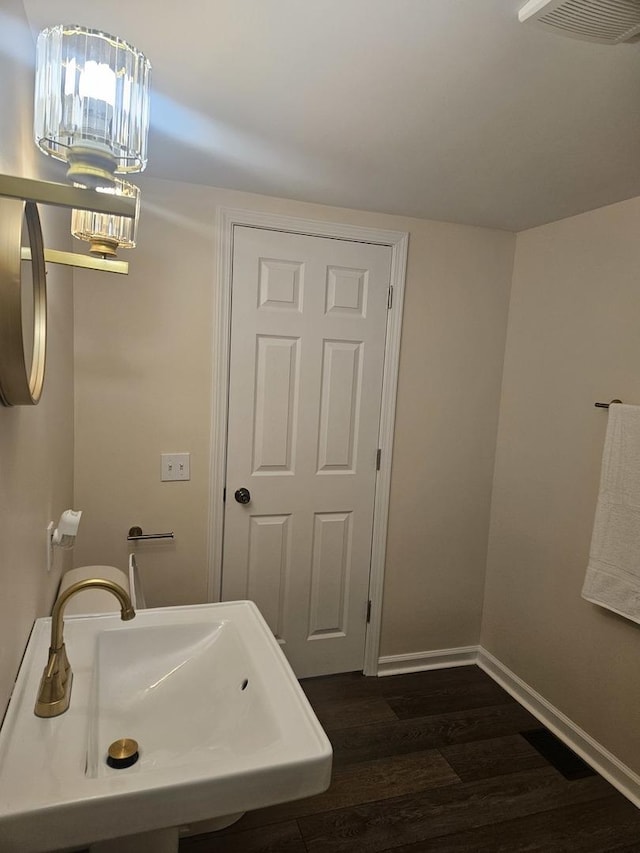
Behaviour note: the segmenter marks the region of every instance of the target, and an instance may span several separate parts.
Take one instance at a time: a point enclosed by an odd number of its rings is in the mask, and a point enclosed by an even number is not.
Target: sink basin
[[[49,644],[50,619],[37,619],[0,734],[0,849],[5,853],[39,853],[201,821],[320,793],[329,785],[332,753],[328,741],[281,650],[254,603],[242,602],[140,610],[132,622],[121,622],[117,614],[66,617],[65,638],[74,677],[70,707],[63,715],[49,719],[35,717],[33,707]],[[106,764],[108,745],[120,738],[134,738],[139,744],[139,761],[124,769],[114,769]]]

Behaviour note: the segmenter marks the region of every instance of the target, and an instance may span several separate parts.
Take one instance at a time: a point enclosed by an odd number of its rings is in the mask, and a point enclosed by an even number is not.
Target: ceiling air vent
[[[519,10],[519,21],[535,23],[555,33],[583,40],[608,44],[614,44],[634,40],[640,32],[640,0],[530,0]]]

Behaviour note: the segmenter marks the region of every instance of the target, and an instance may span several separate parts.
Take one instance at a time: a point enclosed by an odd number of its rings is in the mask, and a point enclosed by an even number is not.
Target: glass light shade
[[[84,186],[96,187],[114,183],[113,173],[124,174],[142,171],[146,167],[149,108],[150,63],[142,53],[120,38],[98,31],[74,25],[60,25],[42,30],[37,40],[34,133],[36,143],[43,152],[69,164],[68,178]]]
[[[135,218],[124,217],[74,209],[72,212],[71,231],[74,237],[90,242],[90,250],[92,254],[115,256],[118,248],[134,248],[136,244],[136,236],[140,203],[140,189],[132,184],[123,180],[116,179],[115,185],[111,187],[96,187],[97,192],[104,192],[136,198],[136,213]]]

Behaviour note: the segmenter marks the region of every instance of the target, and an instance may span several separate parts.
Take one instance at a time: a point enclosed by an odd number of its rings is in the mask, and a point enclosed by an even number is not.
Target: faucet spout
[[[64,625],[63,615],[66,604],[73,595],[86,589],[97,588],[110,592],[118,599],[121,609],[121,620],[126,621],[135,618],[135,611],[128,593],[118,583],[102,578],[93,578],[79,581],[66,589],[57,599],[52,610],[51,637],[48,660],[42,676],[34,711],[36,716],[50,718],[64,713],[69,707],[72,682],[72,671],[67,657],[63,634]]]

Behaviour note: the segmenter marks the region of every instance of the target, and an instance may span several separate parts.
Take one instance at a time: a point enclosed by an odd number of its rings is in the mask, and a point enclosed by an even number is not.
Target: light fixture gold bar
[[[135,198],[107,193],[101,193],[94,190],[20,177],[0,174],[0,196],[67,208],[73,208],[107,214],[135,218],[136,212]]]
[[[102,271],[127,275],[128,273],[128,262],[124,261],[108,259],[96,258],[86,255],[50,249],[44,249],[44,257],[46,262]],[[31,261],[31,250],[27,247],[21,247],[21,260]]]

